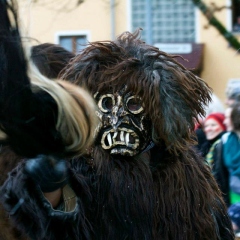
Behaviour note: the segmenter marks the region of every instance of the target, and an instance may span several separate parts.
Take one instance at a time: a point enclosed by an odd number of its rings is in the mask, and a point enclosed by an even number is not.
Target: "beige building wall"
[[[62,8],[62,2],[67,2],[67,0],[38,0],[39,4],[29,4],[30,0],[20,0],[20,12],[24,31],[26,35],[36,39],[40,42],[56,42],[56,33],[88,33],[89,41],[104,40],[112,39],[113,35],[117,36],[124,31],[130,30],[130,0],[115,0],[115,5],[114,12],[111,12],[111,0],[86,0],[77,8],[72,4],[77,2],[75,0],[69,1],[72,3]],[[201,12],[199,11],[197,15],[199,19],[197,19],[198,27],[198,43],[204,43],[204,64],[201,76],[212,88],[215,93],[223,103],[225,99],[225,90],[228,80],[234,78],[240,78],[240,54],[235,50],[229,47],[228,43],[220,33],[212,26],[205,28],[208,24],[206,19]],[[215,13],[216,17],[226,26],[230,20],[229,11],[225,9],[220,12]],[[218,6],[229,4],[230,0],[215,0]],[[111,22],[111,13],[114,13],[114,22]],[[206,4],[210,4],[213,0],[205,0]]]
[[[89,33],[89,41],[108,40],[112,38],[112,28],[115,27],[115,35],[119,35],[123,31],[127,30],[127,2],[125,1],[116,0],[115,9],[115,24],[111,25],[111,7],[110,0],[85,0],[82,4],[75,8],[74,5],[77,1],[72,0],[68,1],[72,4],[65,7],[57,3],[67,2],[68,0],[43,1],[39,0],[37,4],[32,3],[30,4],[28,0],[19,0],[20,14],[24,34],[36,39],[40,42],[54,42],[55,40],[56,33],[61,33],[65,32],[74,33],[80,32]],[[46,4],[46,2],[52,2],[52,4]]]

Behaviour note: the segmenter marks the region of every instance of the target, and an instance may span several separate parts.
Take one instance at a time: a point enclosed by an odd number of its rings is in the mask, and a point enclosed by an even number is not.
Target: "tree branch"
[[[232,47],[237,50],[239,50],[240,48],[240,44],[239,42],[231,32],[227,31],[227,30],[219,21],[214,15],[214,11],[212,11],[210,7],[209,7],[201,0],[192,0],[192,1],[200,10],[208,20],[211,25],[215,27],[226,40],[227,40],[231,47]],[[217,7],[216,10],[218,9]],[[222,7],[221,9],[223,9]]]

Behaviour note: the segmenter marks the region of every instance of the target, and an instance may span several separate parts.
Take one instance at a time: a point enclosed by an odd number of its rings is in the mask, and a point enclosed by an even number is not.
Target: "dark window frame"
[[[232,0],[232,31],[235,32],[240,33],[240,0]]]

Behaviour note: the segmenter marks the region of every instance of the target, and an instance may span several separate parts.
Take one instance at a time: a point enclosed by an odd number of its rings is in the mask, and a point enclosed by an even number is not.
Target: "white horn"
[[[108,142],[109,142],[109,146],[112,146],[112,140],[110,132],[107,136]]]

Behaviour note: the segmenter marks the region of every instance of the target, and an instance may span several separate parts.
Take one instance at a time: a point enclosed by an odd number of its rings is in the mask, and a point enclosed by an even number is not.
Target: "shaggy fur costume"
[[[55,115],[47,115],[51,119],[49,126],[36,125],[44,130],[39,136],[26,129],[27,135],[35,140],[33,147],[29,150],[19,141],[17,131],[12,135],[7,134],[14,148],[23,154],[30,157],[40,153],[59,155],[58,151],[64,156],[77,155],[68,161],[69,183],[76,195],[77,203],[72,211],[66,211],[53,209],[50,203],[44,198],[40,188],[24,171],[27,159],[21,162],[9,175],[1,189],[1,201],[18,229],[26,234],[32,239],[57,240],[62,239],[75,240],[84,239],[105,240],[109,239],[120,240],[126,239],[131,240],[139,239],[144,240],[233,240],[234,238],[227,212],[216,183],[208,168],[203,161],[192,149],[193,141],[192,135],[194,128],[194,122],[198,114],[204,114],[204,107],[209,101],[209,88],[204,82],[175,61],[174,58],[154,47],[147,45],[139,39],[138,33],[132,34],[127,32],[118,37],[116,41],[91,43],[66,69],[63,78],[72,81],[81,86],[87,87],[92,94],[114,94],[124,88],[126,92],[139,96],[143,104],[145,115],[149,121],[151,143],[144,150],[133,156],[111,154],[108,150],[103,149],[101,139],[97,136],[94,146],[89,148],[89,153],[82,156],[68,149],[62,150],[65,145],[63,132],[55,127],[56,121],[54,117],[58,112],[55,107],[51,110]],[[54,142],[48,146],[44,141],[49,137]],[[42,99],[43,103],[49,101],[49,97]],[[103,126],[99,125],[99,136]],[[41,116],[50,113],[44,111]],[[4,126],[10,127],[3,120]],[[55,142],[54,135],[59,137]],[[121,114],[117,118],[122,121]]]
[[[37,45],[31,47],[31,59],[36,66],[43,75],[50,79],[56,79],[60,71],[66,66],[70,59],[74,57],[74,54],[66,50],[60,46],[55,44],[46,43]],[[18,163],[22,160],[22,157],[14,153],[9,146],[1,146],[0,151],[0,187],[7,178],[7,174],[16,167]],[[0,203],[0,240],[22,240],[27,238],[22,236],[22,233],[16,230],[13,226],[10,220],[8,214],[4,210]]]
[[[87,147],[92,144],[93,135],[97,122],[97,118],[95,114],[96,109],[93,99],[85,90],[63,81],[58,81],[54,82],[45,77],[40,74],[34,65],[32,65],[31,71],[26,61],[18,29],[18,24],[15,1],[13,0],[0,0],[0,112],[0,140],[3,145],[1,145],[0,160],[0,184],[2,185],[13,174],[13,170],[19,163],[23,162],[23,157],[32,157],[42,153],[68,157],[67,155],[77,156],[83,153]],[[71,57],[67,52],[57,46],[51,45],[48,49],[44,49],[45,53],[52,51],[51,55],[48,59],[49,68],[39,61],[44,52],[35,51],[33,47],[31,56],[38,68],[46,74],[53,73],[52,77],[55,77],[61,69]],[[1,228],[0,235],[1,240],[26,239],[23,232],[18,231],[12,227],[12,219],[10,216],[15,212],[14,207],[10,209],[5,207],[5,212],[1,204],[0,209],[0,224]],[[52,60],[56,61],[60,55],[66,55],[65,60],[54,65]],[[4,191],[0,194],[3,199],[9,201],[8,195]],[[9,203],[20,207],[22,199],[18,200],[19,205],[16,205],[14,198]],[[16,190],[25,191],[20,181]],[[27,223],[29,227],[35,222],[29,217]],[[39,46],[38,50],[43,49],[43,46]],[[31,213],[28,208],[27,212]],[[80,123],[77,118],[82,121]],[[27,231],[27,235],[31,236]],[[33,238],[36,238],[35,233]]]
[[[21,160],[21,157],[17,155],[7,146],[1,146],[0,155],[0,186],[4,183],[7,178],[7,174],[14,169]],[[0,239],[3,240],[22,240],[27,239],[22,233],[15,228],[14,228],[12,223],[11,223],[8,215],[1,204],[0,205],[0,230],[1,228],[0,235]]]
[[[48,43],[42,44],[31,47],[31,58],[34,64],[38,67],[42,74],[49,78],[56,78],[59,73],[71,58],[75,55],[71,53],[57,45]],[[14,153],[9,146],[1,146],[0,151],[0,187],[4,183],[7,178],[8,173],[13,170],[22,159],[22,157]],[[8,216],[0,203],[0,240],[22,240],[27,238],[22,236],[22,233],[16,230],[13,226]]]

